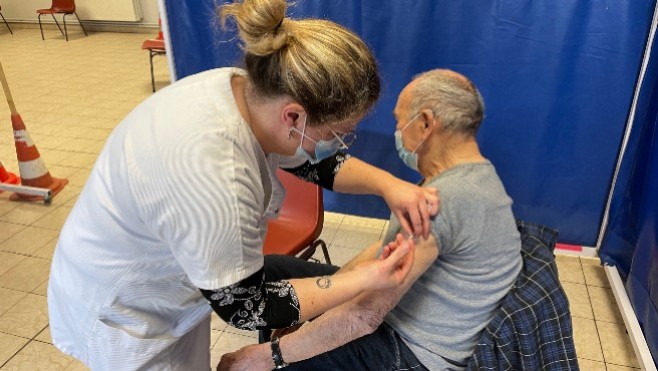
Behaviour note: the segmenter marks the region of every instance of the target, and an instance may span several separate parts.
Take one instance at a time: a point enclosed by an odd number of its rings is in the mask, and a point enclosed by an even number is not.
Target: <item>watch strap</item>
[[[280,369],[285,367],[289,365],[283,360],[279,344],[279,338],[276,337],[271,340],[270,344],[272,352],[272,358],[275,365],[275,369]]]

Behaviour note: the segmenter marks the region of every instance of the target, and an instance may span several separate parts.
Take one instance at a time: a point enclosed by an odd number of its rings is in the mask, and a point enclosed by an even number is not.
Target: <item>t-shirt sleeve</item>
[[[457,254],[462,251],[464,246],[468,245],[466,239],[471,238],[478,238],[480,235],[471,235],[481,229],[482,224],[482,220],[484,216],[482,206],[468,192],[469,185],[465,183],[445,183],[437,185],[441,196],[440,212],[434,218],[431,225],[431,232],[439,242],[440,254],[445,256],[453,254]],[[467,234],[461,231],[469,231]]]
[[[238,144],[225,133],[219,131],[212,133],[202,132],[186,134],[174,148],[163,149],[160,159],[149,169],[143,169],[143,176],[135,182],[133,189],[141,205],[141,213],[148,228],[169,246],[175,259],[196,286],[205,289],[215,289],[236,283],[258,271],[263,265],[261,228],[265,228],[262,214],[264,199],[262,178],[251,147]]]

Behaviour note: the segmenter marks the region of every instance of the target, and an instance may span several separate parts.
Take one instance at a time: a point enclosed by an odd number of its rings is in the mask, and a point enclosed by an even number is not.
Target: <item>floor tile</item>
[[[571,256],[556,254],[556,261],[558,269],[559,278],[561,282],[568,282],[581,284],[585,284],[583,272],[579,258],[576,256]]]
[[[596,324],[599,334],[605,362],[617,365],[633,367],[639,368],[640,366],[635,355],[630,338],[624,325],[620,324],[597,321]]]
[[[343,220],[345,216],[345,214],[329,212],[325,211],[324,214],[324,221],[327,222],[335,223],[340,224]]]
[[[52,212],[42,217],[32,224],[34,226],[59,231],[63,225],[71,210],[71,207],[61,206],[56,209]]]
[[[368,247],[372,244],[380,240],[382,233],[381,228],[359,227],[357,226],[347,225],[343,223],[338,230],[332,241],[331,245],[360,250],[362,250]]]
[[[588,319],[573,317],[572,319],[574,330],[574,338],[577,354],[579,358],[602,362],[604,361],[601,345],[597,331],[595,321]]]
[[[589,295],[593,310],[595,319],[597,321],[613,322],[620,324],[624,323],[622,316],[611,289],[607,288],[592,286],[588,286]]]
[[[52,345],[36,341],[33,341],[28,344],[3,367],[1,371],[27,371],[42,370],[55,371],[64,370],[73,360],[61,352]]]
[[[606,287],[610,287],[605,271],[598,258],[581,257],[580,258],[585,279],[587,285],[591,286]]]
[[[55,236],[55,237],[45,244],[42,247],[32,254],[33,257],[51,260],[58,241],[58,236]]]
[[[1,216],[0,217],[0,221],[10,221],[16,224],[25,225],[29,225],[33,223],[37,220],[43,217],[54,210],[54,208],[43,204],[42,202],[35,202],[33,203],[23,203],[18,207]]]
[[[0,317],[0,332],[31,339],[45,328],[48,324],[47,303],[45,297],[28,294]]]
[[[360,227],[365,227],[377,229],[382,229],[387,220],[383,219],[363,217],[351,215],[346,215],[343,220],[341,224]]]
[[[13,223],[15,222],[8,223],[0,221],[0,242],[3,242],[10,238],[16,234],[21,230],[25,228],[25,226],[19,224]],[[9,218],[6,219],[9,220]]]
[[[16,304],[27,295],[27,293],[19,291],[4,288],[0,288],[0,298],[3,300],[0,300],[0,317],[8,310]]]
[[[319,239],[323,240],[327,245],[331,244],[341,224],[337,223],[329,222],[325,221],[323,225],[322,231],[320,236]]]
[[[329,256],[331,260],[332,265],[338,266],[342,266],[351,260],[361,252],[360,250],[354,249],[337,246],[329,246],[328,249]],[[318,249],[312,258],[317,260],[323,263],[326,263],[323,255],[320,248]]]
[[[592,308],[587,290],[587,286],[568,282],[562,282],[561,284],[569,300],[571,316],[590,319],[594,319]]]
[[[19,203],[15,202],[13,202],[4,197],[0,197],[0,216],[2,216],[20,205]],[[9,196],[7,192],[1,192],[0,196],[6,195],[7,197]],[[0,240],[4,239],[2,238],[2,232],[0,232]],[[2,225],[0,222],[0,227],[1,229]]]
[[[0,366],[10,359],[12,357],[24,346],[31,340],[24,338],[8,334],[0,333]]]
[[[47,295],[48,281],[46,280],[40,285],[36,288],[30,292],[30,293],[41,296],[46,297]]]
[[[250,331],[238,329],[232,326],[229,325],[228,324],[224,330],[225,333],[229,333],[239,335],[250,338],[254,339],[258,339],[258,331]]]
[[[211,329],[213,330],[220,331],[224,331],[228,325],[215,313],[211,313]]]
[[[48,326],[39,333],[34,339],[35,340],[40,341],[46,343],[52,344],[52,340],[50,332],[50,327]]]
[[[17,253],[26,255],[30,255],[36,251],[56,236],[58,232],[50,230],[28,226],[0,244],[0,251]]]
[[[211,349],[214,347],[218,340],[221,336],[223,332],[224,331],[212,330],[211,330],[210,349]]]
[[[609,363],[606,364],[607,370],[608,371],[630,371],[641,370],[640,368],[636,368],[618,365],[617,365]],[[587,369],[582,369],[585,370]]]
[[[9,270],[13,268],[28,257],[25,256],[11,253],[0,252],[0,276]]]
[[[63,370],[66,371],[87,371],[90,369],[89,368],[79,361],[75,359],[72,359],[72,362]]]
[[[578,361],[580,369],[580,370],[587,371],[606,371],[606,364],[602,362],[600,362],[584,359],[579,358]]]
[[[28,257],[0,276],[0,287],[2,287],[19,291],[30,292],[35,289],[48,279],[51,262],[48,260]]]

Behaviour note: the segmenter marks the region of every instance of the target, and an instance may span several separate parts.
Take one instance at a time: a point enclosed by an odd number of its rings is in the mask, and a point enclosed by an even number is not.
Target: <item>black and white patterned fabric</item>
[[[201,289],[202,293],[210,303],[216,313],[231,326],[241,329],[253,331],[257,330],[282,328],[296,325],[300,318],[300,305],[293,286],[286,280],[267,282],[263,268],[249,277],[235,284],[217,290],[207,290]]]
[[[288,169],[284,169],[301,179],[318,185],[326,189],[333,190],[334,180],[336,175],[345,162],[347,160],[351,157],[349,154],[339,151],[333,156],[323,160],[316,164],[311,164],[310,162],[306,162],[299,167]]]

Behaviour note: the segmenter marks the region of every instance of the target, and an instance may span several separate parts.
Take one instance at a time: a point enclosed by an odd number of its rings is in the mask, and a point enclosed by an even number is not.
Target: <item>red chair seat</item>
[[[142,49],[147,50],[166,50],[165,47],[165,43],[163,39],[148,39],[144,41],[142,45]]]

